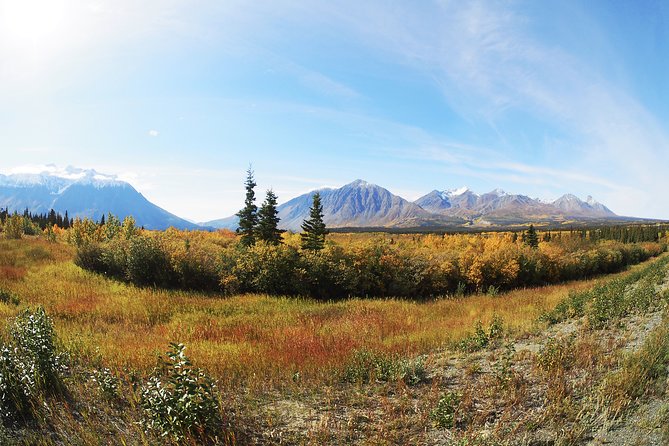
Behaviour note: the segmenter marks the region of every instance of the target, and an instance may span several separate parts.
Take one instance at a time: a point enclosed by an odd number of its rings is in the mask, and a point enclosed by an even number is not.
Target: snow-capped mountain
[[[377,185],[361,180],[356,180],[340,188],[333,189],[328,188],[310,192],[292,199],[278,207],[280,221],[279,227],[283,229],[299,231],[302,223],[308,216],[313,200],[313,196],[316,192],[320,193],[324,214],[324,222],[331,227],[386,227],[405,226],[415,221],[418,226],[420,221],[430,219],[433,215],[416,204],[402,198]],[[233,216],[204,223],[202,224],[218,228],[237,229],[238,219]]]
[[[615,217],[616,215],[605,206],[597,202],[589,196],[587,200],[583,201],[573,195],[568,194],[551,203],[544,202],[524,195],[507,193],[499,189],[480,195],[465,187],[455,190],[439,191],[435,190],[415,201],[419,205],[427,211],[441,215],[461,217],[471,219],[486,218],[484,219],[512,217],[518,219],[535,219],[542,217],[557,218],[555,217],[567,218],[571,217],[588,218]]]
[[[590,197],[584,202],[573,196],[566,196],[550,204],[524,195],[508,193],[500,189],[479,195],[466,187],[442,191],[434,190],[412,203],[378,186],[359,179],[340,188],[319,190],[324,211],[324,222],[331,227],[455,227],[464,225],[471,226],[504,226],[529,222],[561,222],[575,220],[591,220],[597,218],[617,218],[613,212]],[[308,215],[315,190],[292,199],[278,207],[281,229],[299,231],[304,220]],[[232,217],[211,221],[203,224],[218,228],[237,229],[238,217]]]
[[[585,202],[579,199],[579,198],[571,194],[565,194],[552,203],[554,206],[571,216],[596,216],[600,217],[615,216],[613,212],[605,206],[595,200],[590,196],[587,197]]]
[[[20,212],[27,208],[34,213],[45,213],[52,209],[61,213],[68,212],[69,217],[88,217],[98,220],[104,214],[110,212],[122,218],[131,214],[136,220],[138,225],[151,229],[165,229],[171,226],[184,229],[195,229],[199,226],[176,216],[150,202],[129,183],[119,180],[116,176],[103,174],[91,169],[82,169],[70,166],[64,169],[59,169],[53,165],[47,165],[40,173],[17,173],[9,175],[0,175],[0,207]]]

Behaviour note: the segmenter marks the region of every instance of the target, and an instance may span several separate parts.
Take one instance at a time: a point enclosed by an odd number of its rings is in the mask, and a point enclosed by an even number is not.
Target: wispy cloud
[[[636,197],[638,191],[658,186],[669,187],[669,177],[662,171],[669,162],[669,135],[653,114],[631,94],[585,60],[559,46],[546,44],[532,32],[533,18],[523,14],[522,4],[490,1],[454,2],[445,1],[423,8],[397,4],[380,12],[377,5],[352,6],[354,12],[339,16],[342,22],[361,36],[369,45],[377,48],[404,64],[423,72],[439,87],[448,103],[464,117],[475,122],[488,122],[497,132],[496,122],[506,118],[508,111],[527,114],[562,136],[569,150],[559,164],[572,166],[568,171],[533,167],[517,154],[506,163],[488,167],[529,176],[568,185],[573,181],[596,184],[608,190],[606,198],[619,203],[624,212],[638,212],[642,209],[657,215],[669,206],[669,199],[644,198],[639,204],[620,196],[621,190]],[[451,150],[443,150],[441,157],[443,162],[453,162]],[[493,147],[502,153],[506,150],[503,145]],[[477,162],[472,168],[486,167]]]

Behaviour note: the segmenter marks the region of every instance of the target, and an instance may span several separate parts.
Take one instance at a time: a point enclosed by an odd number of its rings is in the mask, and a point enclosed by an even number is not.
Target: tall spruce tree
[[[321,202],[319,193],[315,193],[313,196],[313,202],[310,211],[309,219],[305,220],[301,226],[303,231],[301,235],[301,245],[302,249],[316,251],[322,250],[324,248],[325,238],[328,232],[323,221],[323,208]]]
[[[538,235],[533,225],[531,224],[526,232],[525,243],[529,246],[533,248],[538,248],[539,244],[539,240]]]
[[[271,244],[276,245],[281,244],[281,232],[278,228],[278,224],[280,220],[277,215],[277,196],[271,189],[267,191],[265,200],[258,211],[257,238]]]
[[[252,168],[250,166],[247,172],[247,177],[245,183],[246,192],[245,207],[236,214],[239,218],[239,223],[237,233],[241,235],[241,244],[245,246],[250,246],[254,244],[256,239],[256,228],[258,220],[257,211],[257,207],[255,204],[255,195],[254,188],[256,185]]]

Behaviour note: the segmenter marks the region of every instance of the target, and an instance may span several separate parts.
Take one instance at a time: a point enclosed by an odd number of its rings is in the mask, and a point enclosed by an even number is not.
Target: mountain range
[[[630,220],[618,216],[604,205],[589,197],[584,201],[573,195],[566,194],[551,203],[519,194],[510,194],[498,189],[480,195],[465,187],[453,190],[434,190],[412,202],[392,193],[382,187],[359,179],[339,188],[325,188],[298,196],[278,206],[281,229],[299,231],[303,221],[308,215],[314,193],[319,192],[324,211],[324,221],[330,228],[469,228],[506,227],[530,222],[554,224],[619,220]],[[70,166],[60,171],[50,164],[42,173],[0,175],[0,207],[20,212],[27,208],[34,213],[45,213],[52,209],[61,213],[67,211],[70,217],[88,217],[98,220],[104,214],[110,212],[122,218],[131,214],[139,224],[149,229],[165,229],[171,226],[183,229],[204,229],[219,228],[236,229],[238,220],[236,216],[196,224],[179,217],[151,203],[130,184],[112,176]]]
[[[393,194],[386,189],[362,180],[357,180],[340,188],[325,188],[298,196],[278,206],[281,229],[299,231],[301,223],[308,215],[314,192],[320,193],[325,223],[330,227],[385,228],[440,227],[456,228],[461,227],[501,227],[532,222],[543,222],[555,224],[575,221],[614,220],[626,218],[619,217],[604,205],[589,197],[584,201],[573,195],[567,194],[552,202],[546,202],[523,195],[509,194],[499,189],[480,195],[465,187],[455,190],[433,191],[412,202]],[[232,216],[223,219],[208,221],[204,225],[218,228],[237,229],[238,217]]]

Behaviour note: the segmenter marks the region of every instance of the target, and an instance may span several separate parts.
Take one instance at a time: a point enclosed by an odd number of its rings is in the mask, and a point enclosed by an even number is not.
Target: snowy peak
[[[572,194],[566,194],[553,202],[552,205],[565,213],[565,215],[574,216],[592,216],[597,217],[616,216],[613,212],[605,206],[595,200],[590,196],[588,196],[585,202]]]
[[[459,188],[445,191],[443,192],[442,193],[449,197],[454,197],[462,195],[468,192],[470,192],[470,189],[466,186],[464,186]]]
[[[360,179],[356,179],[356,180],[342,187],[344,188],[348,187],[349,188],[368,187],[373,186],[375,185],[369,183],[364,180]]]
[[[7,208],[11,211],[21,211],[26,208],[35,213],[45,213],[52,209],[61,213],[68,212],[70,217],[87,217],[99,220],[101,216],[110,212],[122,218],[131,214],[140,225],[150,229],[165,229],[171,226],[194,230],[197,226],[170,213],[150,202],[128,183],[120,180],[114,175],[103,174],[91,169],[83,169],[71,166],[62,169],[51,164],[44,166],[35,166],[17,169],[8,175],[0,175],[0,208]]]
[[[545,202],[539,199],[534,199],[524,195],[508,193],[498,188],[479,196],[468,188],[463,188],[440,191],[435,190],[415,201],[420,206],[427,211],[441,215],[474,219],[492,216],[500,217],[511,216],[518,218],[525,216],[550,216],[595,218],[602,217],[615,217],[615,214],[603,205],[597,202],[589,195],[585,202],[572,194],[567,194],[552,202]]]
[[[59,168],[53,164],[41,166],[28,166],[17,169],[8,175],[0,175],[0,186],[15,187],[20,187],[41,186],[46,188],[52,193],[61,193],[68,187],[74,184],[89,184],[99,188],[100,187],[114,186],[131,187],[128,183],[118,180],[116,175],[109,175],[100,173],[92,169],[85,169],[69,166],[63,169]]]

